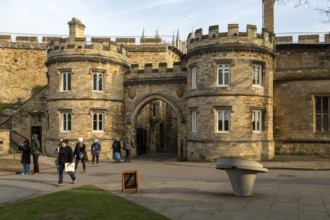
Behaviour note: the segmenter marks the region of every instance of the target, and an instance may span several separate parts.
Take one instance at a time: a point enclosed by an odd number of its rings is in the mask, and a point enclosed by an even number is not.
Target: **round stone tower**
[[[213,160],[220,157],[234,157],[258,160],[265,158],[272,158],[274,154],[273,131],[273,96],[274,52],[274,37],[271,26],[264,28],[261,34],[257,33],[256,26],[248,24],[246,32],[239,32],[238,24],[229,24],[227,32],[221,33],[218,26],[210,26],[208,35],[203,35],[202,29],[196,30],[194,36],[190,33],[187,44],[188,50],[186,58],[188,68],[187,87],[187,111],[188,115],[187,132],[187,154],[188,160]]]
[[[99,139],[102,146],[102,157],[109,157],[111,154],[111,144],[116,137],[123,138],[124,133],[123,106],[124,102],[123,91],[123,85],[124,75],[128,70],[130,65],[129,60],[126,55],[126,50],[112,42],[109,38],[91,38],[91,42],[87,42],[83,32],[85,27],[79,19],[73,18],[69,23],[69,37],[56,39],[50,43],[46,65],[48,69],[48,88],[47,111],[48,123],[47,144],[47,148],[50,152],[54,149],[58,142],[59,136],[69,140],[73,148],[79,137],[83,137],[88,150],[94,139]]]

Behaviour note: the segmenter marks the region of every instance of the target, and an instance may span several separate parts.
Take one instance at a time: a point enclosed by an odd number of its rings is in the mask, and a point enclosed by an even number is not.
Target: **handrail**
[[[0,127],[5,124],[12,119],[12,116],[10,116],[10,117],[1,123],[0,122]]]
[[[25,139],[30,139],[26,137],[18,132],[14,130],[12,130],[12,134],[13,133],[20,136],[21,137]]]

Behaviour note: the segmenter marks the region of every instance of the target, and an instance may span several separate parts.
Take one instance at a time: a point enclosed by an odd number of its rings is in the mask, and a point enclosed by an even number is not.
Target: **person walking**
[[[75,147],[74,151],[75,161],[75,171],[77,171],[79,161],[81,160],[83,167],[83,173],[87,172],[86,171],[86,166],[85,162],[86,158],[86,146],[83,142],[83,138],[81,136],[79,139],[78,137],[78,142]]]
[[[40,170],[39,169],[39,164],[38,160],[42,149],[41,148],[40,143],[38,139],[38,135],[37,134],[33,134],[32,136],[31,147],[31,155],[32,153],[34,167],[33,168],[33,175],[35,175],[39,174]]]
[[[115,159],[115,163],[120,163],[121,155],[121,148],[120,139],[118,138],[117,137],[115,141],[114,141],[112,145],[113,151],[113,158]]]
[[[131,140],[130,136],[126,136],[124,142],[124,150],[126,151],[125,158],[125,162],[131,162],[131,152],[132,148],[135,148],[134,142]]]
[[[30,143],[28,139],[25,139],[22,145],[21,143],[19,146],[19,150],[23,151],[22,152],[21,162],[23,167],[23,172],[20,174],[24,175],[27,174],[31,174],[30,166],[31,160],[31,150]]]
[[[56,147],[55,152],[57,157],[56,158],[55,163],[57,170],[57,174],[59,172],[58,157],[62,141],[64,140],[61,136],[59,139],[59,142],[57,146]]]
[[[96,164],[98,164],[99,160],[99,154],[101,150],[101,144],[99,143],[99,139],[94,139],[94,143],[91,145],[92,157],[92,164],[94,164],[95,160],[96,157]]]
[[[63,186],[63,174],[65,167],[65,163],[72,163],[73,159],[73,153],[72,148],[68,145],[68,141],[69,140],[65,139],[61,142],[61,145],[58,157],[59,173],[59,178],[57,187],[58,186]],[[75,184],[76,182],[76,177],[74,173],[75,172],[69,171],[68,173],[70,176],[72,180],[72,184]]]

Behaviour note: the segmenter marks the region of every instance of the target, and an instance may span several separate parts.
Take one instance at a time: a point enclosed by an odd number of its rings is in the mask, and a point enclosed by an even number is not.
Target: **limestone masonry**
[[[112,143],[117,137],[123,141],[125,136],[129,136],[135,143],[134,156],[147,154],[169,152],[176,152],[179,160],[200,161],[211,161],[221,157],[235,157],[255,160],[272,159],[275,154],[285,154],[330,155],[330,34],[325,34],[324,39],[317,35],[301,35],[296,43],[291,36],[276,37],[274,31],[274,0],[263,0],[263,28],[258,32],[256,25],[247,25],[245,32],[239,32],[239,24],[229,24],[227,29],[215,25],[206,30],[198,29],[187,36],[186,42],[181,42],[178,36],[173,38],[171,46],[166,43],[158,36],[147,38],[143,35],[137,43],[135,38],[92,38],[88,41],[84,35],[85,25],[75,17],[69,23],[69,36],[65,38],[53,37],[44,37],[39,44],[36,37],[17,37],[14,42],[9,35],[0,36],[0,72],[1,80],[0,95],[2,103],[12,103],[16,105],[15,109],[3,112],[0,128],[10,129],[10,138],[12,143],[18,143],[37,132],[46,152],[52,155],[60,137],[68,139],[73,148],[79,137],[83,137],[89,149],[95,138],[99,139],[102,146],[102,158],[112,158]],[[31,89],[38,85],[46,86],[31,97]]]

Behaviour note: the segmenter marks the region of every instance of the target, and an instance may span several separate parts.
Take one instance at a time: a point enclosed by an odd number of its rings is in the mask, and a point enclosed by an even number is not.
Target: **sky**
[[[0,6],[1,10],[0,17],[0,34],[9,33],[19,33],[49,35],[68,35],[68,27],[67,23],[74,17],[79,18],[86,27],[85,32],[85,36],[141,36],[144,29],[146,36],[155,36],[156,29],[161,36],[167,35],[170,36],[179,29],[181,39],[185,39],[189,33],[202,27],[204,35],[208,33],[208,27],[212,25],[219,25],[220,32],[226,32],[228,24],[240,24],[240,31],[245,32],[247,23],[257,25],[257,29],[260,34],[262,27],[262,0],[0,0]],[[309,33],[330,31],[330,24],[322,22],[322,18],[320,14],[312,8],[325,6],[330,4],[329,0],[313,0],[313,4],[309,6],[295,7],[294,4],[275,4],[275,32],[278,34],[293,32],[304,32]]]

